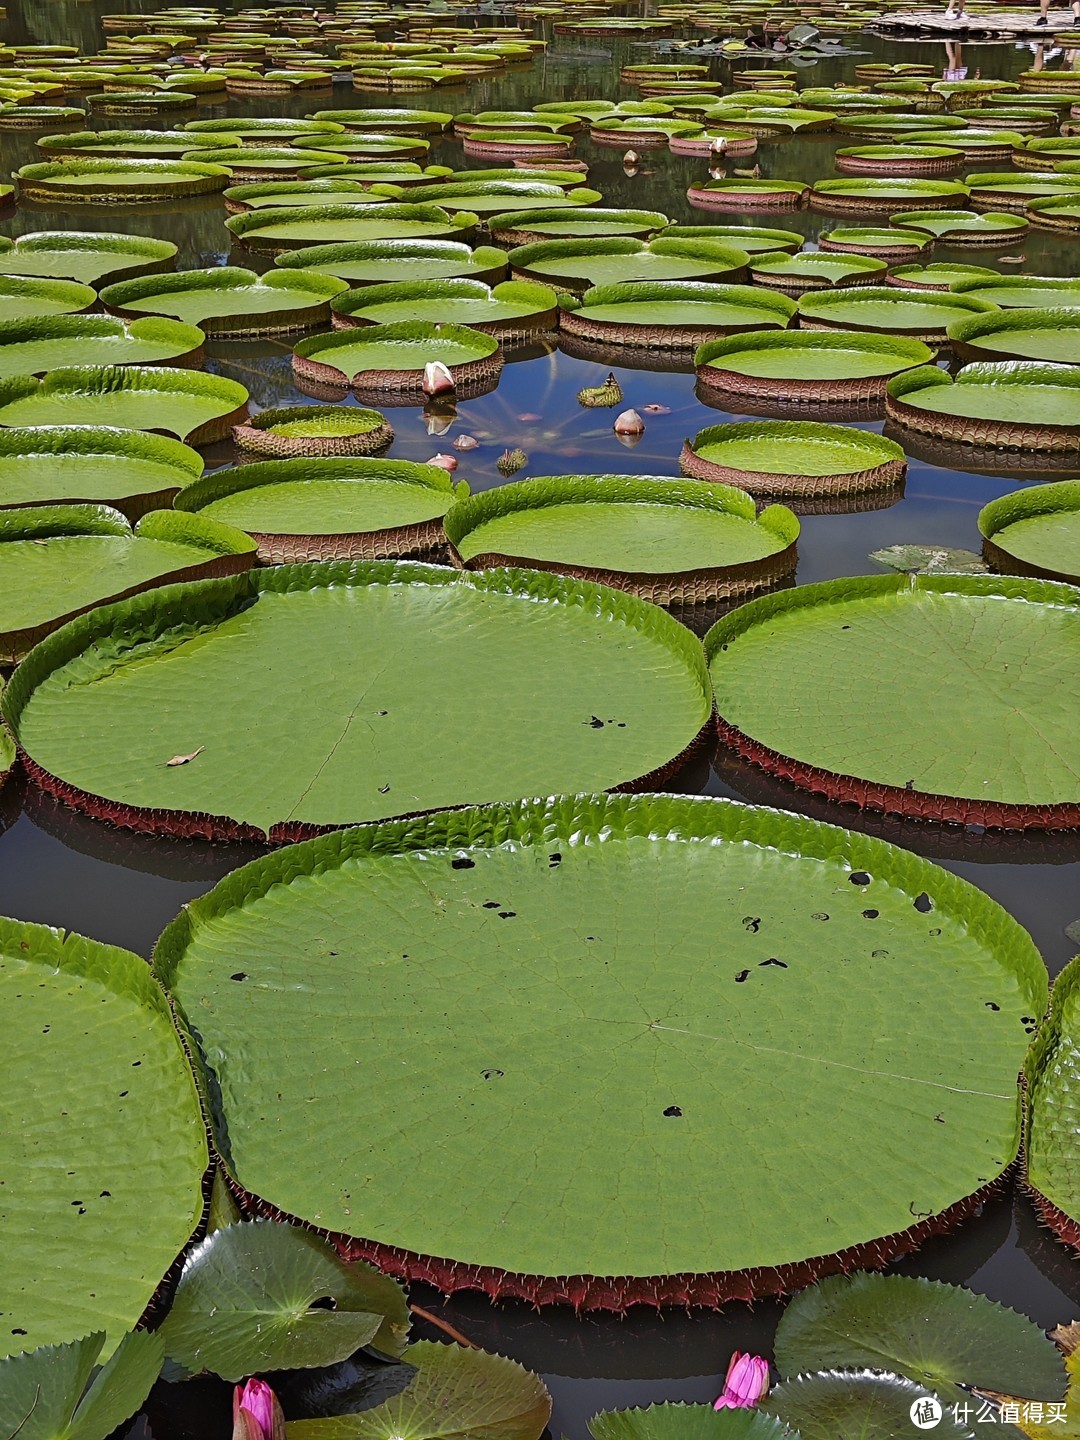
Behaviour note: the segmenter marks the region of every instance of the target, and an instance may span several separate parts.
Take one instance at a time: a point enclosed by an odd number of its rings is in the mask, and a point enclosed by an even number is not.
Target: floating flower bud
[[[271,1387],[262,1380],[253,1378],[234,1388],[233,1407],[233,1440],[285,1440],[285,1420],[279,1403]]]
[[[623,398],[623,393],[616,377],[612,371],[602,385],[584,388],[578,392],[577,397],[579,404],[586,408],[597,408],[612,407],[622,402]]]
[[[729,1408],[753,1408],[769,1391],[769,1366],[763,1358],[736,1351],[732,1356],[729,1365],[723,1391],[715,1403],[714,1409],[719,1410]]]
[[[528,457],[525,451],[519,449],[506,449],[496,462],[496,467],[503,476],[510,476],[528,464]]]
[[[623,162],[624,166],[628,166],[632,167],[637,165],[640,161],[639,155],[632,148],[624,153]]]
[[[455,471],[459,465],[456,456],[438,453],[428,459],[426,463],[443,469],[449,472]]]
[[[422,386],[423,392],[427,395],[439,395],[455,390],[454,379],[444,362],[436,361],[426,363],[424,367]]]
[[[468,434],[462,434],[452,442],[455,449],[459,451],[470,451],[478,448],[479,442],[476,438]]]
[[[639,436],[645,432],[645,422],[635,409],[629,409],[620,413],[614,421],[613,428],[616,434],[622,436]]]

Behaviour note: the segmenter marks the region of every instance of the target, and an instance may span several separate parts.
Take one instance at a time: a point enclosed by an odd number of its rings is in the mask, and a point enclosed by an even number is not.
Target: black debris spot
[[[849,876],[849,882],[858,886],[864,886],[871,883],[871,877],[866,871],[854,871]]]
[[[848,630],[852,627],[848,624],[845,624],[840,627],[842,631],[843,630]]]
[[[933,902],[926,892],[922,892],[912,902],[915,909],[919,912],[924,914],[931,912],[934,908]]]
[[[595,715],[592,715],[589,721],[583,723],[594,729],[604,728],[605,722]]]
[[[595,940],[595,937],[591,936],[585,936],[585,940],[590,942]]]
[[[136,1060],[138,1061],[132,1062],[132,1068],[136,1068],[140,1067],[142,1063],[141,1060]]]
[[[683,1112],[679,1106],[675,1105],[670,1105],[663,1111],[664,1117],[681,1117]]]
[[[758,933],[761,923],[761,917],[756,917],[748,916],[743,918],[742,923],[745,929],[750,933]]]
[[[248,978],[247,973],[241,971],[233,973],[230,977],[231,980],[238,982],[242,982]]]
[[[503,1077],[505,1072],[497,1068],[491,1068],[481,1071],[482,1078],[486,1080]]]
[[[788,969],[787,963],[775,957],[772,957],[760,963],[758,968],[772,967]]]
[[[829,914],[825,912],[813,912],[810,918],[820,921],[828,921],[830,918]]]
[[[944,1124],[946,1123],[944,1118],[942,1114],[937,1114],[934,1118],[935,1122],[938,1123]]]
[[[915,787],[915,782],[914,778],[913,778],[906,781],[904,786],[905,790],[909,791],[913,791]]]
[[[508,918],[513,918],[516,916],[516,912],[510,911],[499,911],[499,918],[505,919]]]
[[[119,1092],[118,1098],[126,1098],[130,1092],[126,1090]]]
[[[111,1192],[107,1190],[102,1190],[104,1191],[100,1192],[99,1198],[111,1198]]]
[[[460,856],[454,858],[451,863],[452,870],[467,870],[475,867],[475,861],[466,856]]]
[[[378,787],[378,793],[385,795],[389,793],[390,789],[390,786],[388,782],[386,785]]]
[[[928,931],[928,936],[933,937],[940,936],[942,932],[940,928],[933,928]]]
[[[1034,1024],[1036,1017],[1026,1016],[1021,1016],[1021,1023],[1025,1024]]]
[[[748,977],[750,973],[749,969],[744,969],[735,976],[736,983],[743,983]]]
[[[335,1311],[337,1307],[337,1301],[331,1296],[325,1296],[312,1301],[309,1308],[318,1309],[328,1311]],[[347,1196],[346,1198],[352,1198]]]
[[[502,902],[491,901],[483,902],[483,908],[492,909],[499,909]]]
[[[890,953],[887,949],[879,949],[871,951],[871,958],[885,958],[889,957]]]
[[[13,1335],[17,1335],[24,1336],[28,1333],[25,1329],[16,1327],[12,1329],[10,1333]]]
[[[376,714],[380,716],[386,716],[388,713],[388,711],[384,709],[376,711]]]
[[[562,861],[563,857],[560,853],[556,852],[549,855],[548,859],[549,867],[554,868],[558,866]]]
[[[874,919],[878,918],[880,913],[877,909],[867,909],[862,912],[863,918]]]
[[[1000,1006],[994,1002],[985,1002],[985,1007],[994,1012],[1000,1012]]]

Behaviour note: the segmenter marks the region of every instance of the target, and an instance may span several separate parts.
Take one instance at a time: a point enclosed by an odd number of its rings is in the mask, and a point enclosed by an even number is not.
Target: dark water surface
[[[731,1306],[723,1313],[634,1313],[624,1320],[462,1297],[446,1302],[418,1287],[413,1295],[475,1340],[543,1372],[555,1398],[552,1435],[584,1440],[586,1418],[600,1409],[671,1399],[702,1401],[715,1397],[732,1348],[769,1353],[779,1305]],[[148,955],[159,932],[185,902],[258,853],[257,848],[144,839],[115,831],[15,785],[0,800],[0,913],[73,929]],[[391,455],[422,462],[463,432],[481,439],[481,448],[463,456],[458,474],[480,490],[502,482],[494,463],[505,447],[521,446],[530,458],[521,476],[582,472],[675,474],[682,438],[724,417],[695,398],[693,374],[614,366],[629,405],[662,404],[672,413],[651,417],[641,442],[629,449],[611,433],[612,412],[581,409],[575,391],[601,381],[610,367],[555,353],[510,359],[496,393],[458,406],[458,421],[444,439],[429,437],[419,408],[390,410],[397,435]],[[1054,975],[1074,952],[1064,928],[1080,915],[1080,837],[1011,839],[871,818],[811,800],[726,755],[688,767],[670,787],[778,805],[883,835],[956,871],[1000,901],[1030,930]],[[1009,1190],[953,1236],[932,1242],[898,1269],[971,1286],[1050,1327],[1080,1315],[1080,1266],[1040,1227],[1026,1198]],[[979,549],[976,516],[983,503],[1016,487],[1009,477],[960,472],[912,458],[904,498],[886,509],[803,518],[798,581],[879,572],[867,552],[901,541]],[[637,96],[616,81],[620,63],[649,56],[647,47],[590,37],[556,40],[532,68],[463,88],[383,98],[336,84],[333,97],[199,104],[198,116],[303,114],[314,109],[392,104],[459,111],[529,107],[541,100]],[[230,263],[267,268],[244,252],[231,254],[219,196],[180,206],[52,208],[26,205],[0,229],[10,235],[45,229],[111,229],[170,238],[180,245],[180,268]],[[706,162],[646,150],[637,174],[625,175],[620,155],[584,141],[576,148],[605,204],[657,209],[684,223],[711,223],[685,201],[686,185],[705,176]],[[99,14],[117,8],[116,0],[9,0],[5,40],[79,45],[85,53],[102,47]],[[287,343],[210,344],[208,368],[244,382],[256,408],[307,399],[293,386]],[[159,1391],[150,1413],[157,1440],[228,1433],[223,1393],[201,1387]],[[757,158],[764,175],[812,180],[832,174],[836,136],[760,142]],[[1024,273],[1075,274],[1077,241],[1037,232],[1026,243]],[[975,45],[964,47],[969,73],[1010,77],[1032,63],[1026,47]],[[943,44],[884,42],[857,35],[851,47],[884,58],[946,63]],[[851,76],[854,59],[837,57],[801,71],[800,85],[830,85]],[[0,143],[5,172],[38,158],[33,136],[5,135]],[[814,235],[842,221],[799,211],[762,222]],[[936,248],[934,259],[994,266],[984,251]],[[554,1194],[591,1162],[588,1155],[566,1154],[565,1173],[551,1177]],[[445,140],[432,148],[431,161],[466,168],[459,144]],[[146,128],[155,122],[91,119],[87,128]],[[220,446],[206,456],[211,467],[231,461],[230,446]]]

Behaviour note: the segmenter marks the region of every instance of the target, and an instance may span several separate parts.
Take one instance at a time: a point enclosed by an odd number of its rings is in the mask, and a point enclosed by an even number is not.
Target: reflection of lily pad
[[[217,376],[178,368],[105,366],[57,368],[40,381],[22,375],[0,382],[0,426],[88,425],[164,431],[197,446],[227,436],[229,425],[245,415],[248,393],[240,383]]]
[[[0,503],[2,507],[84,502],[110,504],[134,520],[148,510],[168,508],[175,492],[202,474],[203,463],[197,452],[171,438],[126,429],[60,424],[29,428],[0,428]]]
[[[209,336],[262,335],[309,327],[329,319],[330,301],[348,287],[345,281],[329,276],[300,271],[272,271],[262,277],[242,268],[217,267],[126,281],[102,289],[101,300],[110,311],[123,315],[165,315],[198,326]]]
[[[798,1282],[871,1249],[879,1260],[971,1209],[967,1200],[1011,1165],[1021,1138],[1016,1073],[1028,1044],[1024,1017],[1046,1004],[1046,970],[1028,935],[983,893],[909,852],[797,816],[693,797],[581,795],[441,814],[330,835],[255,862],[190,904],[157,944],[154,966],[192,1026],[214,1096],[215,1134],[233,1178],[265,1202],[322,1228],[363,1237],[355,1249],[413,1279],[618,1309],[637,1300],[716,1303]],[[521,1198],[519,1153],[543,1170],[570,1145],[594,1156],[588,1193],[572,1186],[541,1226]],[[432,1208],[412,1182],[421,1162],[444,1175],[444,1203]],[[750,1122],[757,1137],[736,1168],[722,1163]],[[837,1165],[837,1114],[860,1140]],[[582,728],[596,740],[612,729],[607,708]],[[341,1127],[340,1115],[364,1104],[364,1132]],[[538,1102],[560,1118],[556,1127],[536,1124]],[[437,1082],[438,1106],[419,1103]],[[276,1163],[286,1145],[298,1163]],[[889,1024],[900,1007],[910,1023]]]
[[[34,644],[71,618],[95,606],[162,584],[236,573],[251,566],[255,545],[236,529],[161,510],[144,517],[134,529],[121,513],[99,505],[28,506],[0,511],[0,663],[16,664]]]
[[[1080,598],[1075,590],[1051,582],[975,575],[881,575],[808,586],[752,602],[713,627],[707,639],[723,737],[735,750],[807,787],[872,809],[1014,828],[1080,823],[1080,739],[1071,718],[1071,699],[1080,681]],[[963,742],[943,743],[943,737],[963,733]]]
[[[456,486],[446,471],[437,466],[397,460],[304,457],[219,470],[190,485],[175,498],[174,506],[245,531],[258,541],[260,559],[267,563],[322,559],[424,558],[443,547],[442,519],[458,493],[468,494],[464,482]]]
[[[0,920],[0,988],[4,997],[5,1031],[3,1096],[6,1113],[0,1132],[5,1180],[4,1351],[11,1353],[70,1340],[71,1334],[107,1329],[109,1350],[138,1321],[160,1279],[192,1232],[202,1213],[201,1179],[207,1162],[205,1132],[188,1064],[162,995],[143,960],[129,952],[41,926]],[[42,1266],[43,1245],[51,1262]],[[47,1068],[48,1087],[39,1083]]]
[[[4,696],[6,717],[35,764],[59,779],[46,782],[99,813],[126,814],[137,827],[221,834],[289,833],[469,801],[624,784],[668,764],[696,739],[711,710],[707,679],[698,641],[661,611],[601,587],[525,571],[473,574],[409,564],[336,562],[317,566],[264,569],[227,580],[175,587],[92,612],[44,644],[32,673],[24,668]],[[147,643],[116,664],[115,633],[130,634],[135,625]],[[68,686],[69,666],[91,666],[98,678],[92,685]],[[205,743],[199,762],[169,770],[163,761]],[[289,756],[289,764],[267,764],[267,748]],[[91,722],[101,743],[84,743]],[[176,624],[188,627],[179,645]]]

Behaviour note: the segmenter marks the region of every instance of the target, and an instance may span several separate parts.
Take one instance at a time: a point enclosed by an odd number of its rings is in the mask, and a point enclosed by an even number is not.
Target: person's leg
[[[1073,9],[1073,22],[1074,26],[1080,25],[1080,0],[1073,0],[1072,11]]]
[[[1035,23],[1038,26],[1048,26],[1048,15],[1050,0],[1040,0],[1040,14]]]

